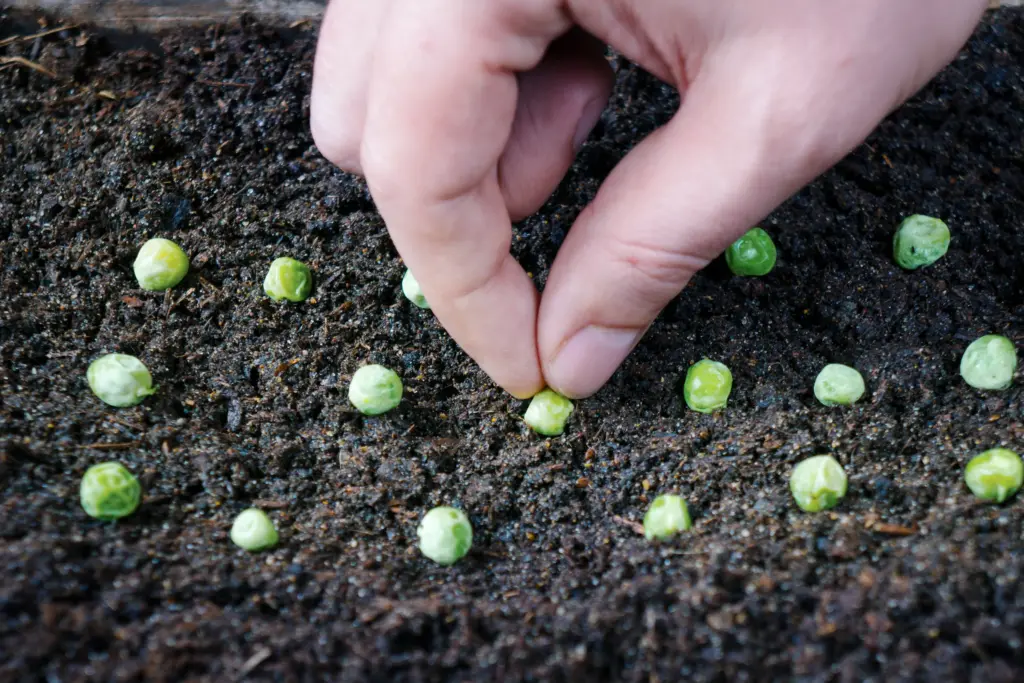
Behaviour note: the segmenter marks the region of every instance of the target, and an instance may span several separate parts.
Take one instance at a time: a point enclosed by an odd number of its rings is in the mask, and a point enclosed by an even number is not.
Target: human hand
[[[864,0],[853,3],[827,3],[814,0],[427,0],[333,0],[324,18],[314,69],[311,126],[318,149],[335,164],[365,177],[398,252],[416,276],[437,317],[461,347],[501,386],[517,397],[530,397],[546,384],[571,398],[591,395],[606,382],[658,314],[695,273],[784,200],[859,144],[887,114],[912,95],[955,56],[984,12],[987,0]],[[511,223],[537,210],[559,183],[607,100],[613,80],[603,54],[604,42],[680,91],[683,103],[671,121],[632,150],[605,181],[592,204],[582,212],[559,250],[540,300],[531,280],[510,254]]]

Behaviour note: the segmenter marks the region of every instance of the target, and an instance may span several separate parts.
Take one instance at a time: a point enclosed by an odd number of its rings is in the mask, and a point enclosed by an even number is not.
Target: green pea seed
[[[709,413],[725,408],[732,388],[732,374],[728,367],[722,363],[703,358],[689,368],[684,383],[684,398],[688,406],[696,412]]]
[[[746,233],[732,244],[727,250],[725,254],[727,265],[734,274],[742,276],[763,276],[770,272],[776,264],[777,250],[769,234],[760,227],[755,227]]]
[[[678,495],[666,494],[655,498],[644,517],[643,524],[645,536],[648,540],[658,539],[664,540],[691,528],[691,520],[686,501]]]
[[[413,275],[411,271],[407,269],[402,280],[402,290],[404,295],[416,306],[423,309],[430,309],[430,306],[420,287],[418,282]]]
[[[138,507],[141,497],[141,487],[136,477],[119,462],[106,462],[90,466],[84,474],[80,484],[80,502],[86,513],[93,518],[104,520],[116,520],[132,514]]]
[[[574,409],[573,402],[550,389],[544,389],[533,397],[524,416],[524,421],[536,432],[545,436],[558,436],[562,434],[568,420]]]
[[[795,466],[790,477],[790,490],[798,506],[804,511],[815,512],[832,508],[845,496],[847,489],[847,477],[842,467],[832,455],[818,455],[806,459]]]
[[[473,534],[471,523],[465,513],[452,507],[440,506],[432,509],[422,519],[417,529],[420,551],[426,557],[443,566],[450,566],[466,555],[472,546]]]
[[[1017,492],[1024,482],[1024,463],[1018,454],[1005,448],[995,448],[984,452],[971,459],[965,469],[965,482],[974,495],[981,499],[998,503],[1002,503]]]
[[[828,364],[819,372],[814,384],[814,393],[819,402],[826,406],[845,405],[851,405],[861,398],[865,392],[865,384],[861,373],[851,367],[840,364]]]
[[[249,508],[238,515],[234,521],[229,534],[231,541],[241,548],[250,551],[258,551],[270,548],[277,544],[279,537],[272,521],[265,512],[257,508]]]
[[[172,288],[178,284],[187,274],[189,267],[189,259],[180,246],[169,240],[162,238],[153,238],[144,243],[138,253],[133,265],[134,274],[141,288],[151,291],[160,291]]]
[[[969,385],[975,388],[985,390],[1002,390],[1010,387],[1017,365],[1017,357],[1015,348],[1011,340],[1001,335],[990,334],[981,337],[970,344],[963,354],[960,365],[960,374]]]
[[[87,380],[91,390],[100,400],[114,407],[130,407],[138,404],[157,391],[152,385],[152,378],[146,366],[137,358],[128,354],[112,353],[100,357],[90,363],[87,372]]]
[[[287,300],[294,302],[304,301],[309,296],[312,286],[312,275],[310,269],[303,263],[291,257],[278,257],[271,264],[264,281],[264,291],[272,299],[276,301]]]
[[[942,221],[933,217],[915,214],[908,217],[899,225],[894,237],[893,248],[894,259],[901,268],[911,270],[930,265],[946,254],[950,243],[950,232],[948,226]]]
[[[389,411],[398,406],[403,396],[403,387],[400,377],[393,371],[380,365],[372,364],[361,367],[354,373],[350,383],[348,397],[353,406],[365,415],[378,415]]]

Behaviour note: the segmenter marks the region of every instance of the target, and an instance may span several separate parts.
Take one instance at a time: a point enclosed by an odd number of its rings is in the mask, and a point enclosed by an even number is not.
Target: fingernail
[[[565,343],[548,367],[547,380],[550,385],[564,395],[577,398],[589,396],[599,390],[608,380],[639,340],[644,332],[633,329],[618,329],[593,325],[582,329]]]
[[[583,108],[573,140],[573,145],[574,151],[578,152],[581,148],[598,122],[603,111],[606,103],[604,99],[596,99],[588,102]]]

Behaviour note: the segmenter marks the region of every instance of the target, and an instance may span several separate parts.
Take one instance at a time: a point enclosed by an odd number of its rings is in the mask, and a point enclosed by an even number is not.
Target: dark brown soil
[[[411,306],[400,294],[401,266],[362,182],[333,169],[314,149],[307,124],[314,26],[283,33],[249,23],[169,36],[146,49],[123,49],[84,28],[0,47],[0,55],[26,57],[54,75],[13,63],[0,66],[0,433],[0,680],[535,681],[951,680],[1006,681],[1024,678],[1024,498],[999,507],[975,503],[961,480],[969,456],[997,444],[1024,451],[1021,386],[988,395],[970,389],[957,375],[959,356],[970,339],[994,331],[1024,343],[1024,18],[1004,12],[982,26],[960,60],[845,161],[764,221],[779,245],[780,265],[765,279],[736,279],[716,263],[679,296],[606,389],[580,404],[566,436],[548,441],[528,431],[519,418],[526,404],[508,399],[463,355],[428,313]],[[623,153],[673,112],[675,95],[642,73],[620,64],[615,99],[570,176],[542,212],[519,227],[515,253],[540,283],[570,222]],[[116,524],[93,521],[79,507],[76,488],[87,465],[117,458],[141,477],[146,498],[136,514]],[[84,382],[88,361],[113,350],[139,355],[161,388],[140,407],[115,411],[96,400]],[[850,494],[833,513],[802,514],[789,499],[786,479],[793,462],[818,452],[834,452],[850,473]],[[477,539],[470,555],[450,570],[431,564],[415,548],[416,520],[436,503],[469,510]],[[949,254],[931,268],[905,273],[890,258],[893,227],[912,211],[942,216],[955,234]],[[192,257],[193,271],[169,296],[139,290],[130,269],[138,245],[154,234],[178,240]],[[404,376],[408,397],[392,415],[364,419],[346,401],[347,378],[364,362],[384,362]],[[728,411],[713,417],[686,411],[679,386],[688,364],[705,355],[727,362],[736,378]],[[671,490],[687,496],[696,519],[692,532],[669,544],[649,544],[634,530],[653,495]],[[316,273],[315,301],[278,306],[262,295],[261,280],[271,259],[284,253],[310,262]],[[830,361],[855,364],[868,380],[869,396],[853,409],[830,410],[816,404],[810,388],[817,370]],[[234,514],[255,503],[270,511],[283,538],[275,550],[250,556],[226,538]],[[0,21],[0,39],[27,27]]]

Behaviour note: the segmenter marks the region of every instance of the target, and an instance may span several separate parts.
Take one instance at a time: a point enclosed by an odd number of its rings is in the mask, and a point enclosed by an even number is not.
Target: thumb
[[[734,89],[707,89],[698,81],[687,91],[684,105],[670,123],[632,150],[607,179],[592,204],[581,214],[559,251],[546,284],[539,311],[537,343],[547,384],[569,397],[585,397],[597,391],[608,380],[665,305],[682,290],[692,276],[796,190],[836,160],[845,149],[832,150],[835,139],[821,146],[795,144],[803,131],[779,122],[772,94],[759,103],[748,98],[739,101]]]

